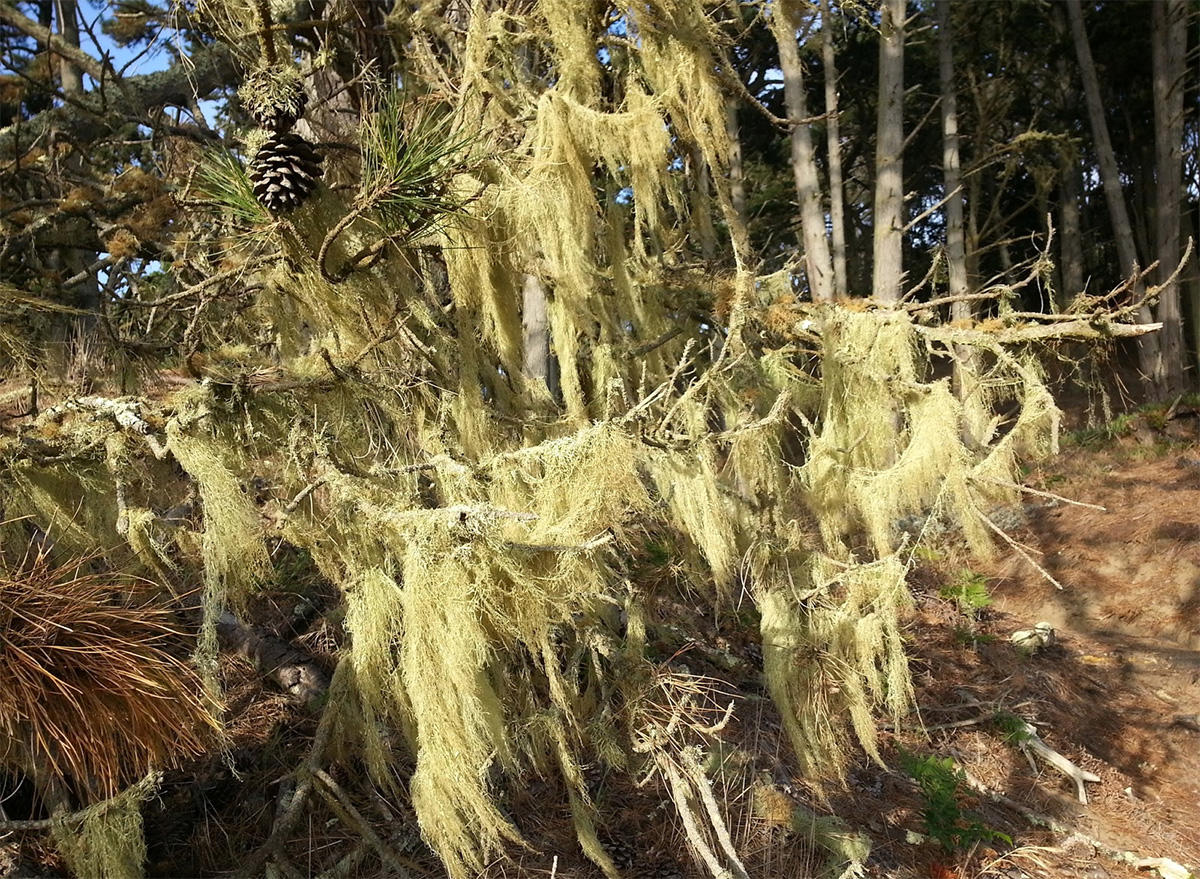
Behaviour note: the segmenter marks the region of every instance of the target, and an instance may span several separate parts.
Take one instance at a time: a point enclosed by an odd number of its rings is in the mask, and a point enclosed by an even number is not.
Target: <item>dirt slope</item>
[[[1095,769],[1102,782],[1090,786],[1094,804],[1081,810],[1085,827],[1110,844],[1200,867],[1200,449],[1194,443],[1155,448],[1154,437],[1140,430],[1134,438],[1103,451],[1069,454],[1032,479],[1046,489],[1104,509],[1063,504],[1035,509],[1019,538],[1035,551],[1034,557],[1064,588],[1056,588],[1012,552],[993,568],[995,607],[1023,627],[1045,619],[1058,631],[1060,648],[1030,666],[1062,664],[1068,676],[1046,670],[1062,689],[1042,713],[1053,736]]]

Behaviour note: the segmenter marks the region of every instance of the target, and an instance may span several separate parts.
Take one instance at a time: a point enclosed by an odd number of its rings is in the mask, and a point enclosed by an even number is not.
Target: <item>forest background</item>
[[[175,3],[2,0],[0,106],[0,765],[23,806],[0,821],[34,845],[42,830],[78,876],[140,876],[146,856],[141,805],[173,773],[236,764],[227,654],[241,652],[291,697],[285,737],[242,759],[278,761],[256,795],[270,801],[205,870],[296,871],[289,858],[314,815],[330,814],[349,836],[322,869],[473,874],[528,841],[515,805],[535,777],[568,813],[580,854],[609,877],[619,875],[592,776],[598,769],[635,779],[675,808],[696,861],[714,875],[746,875],[713,792],[712,758],[736,710],[715,680],[671,661],[671,607],[680,600],[752,627],[765,690],[779,712],[794,772],[818,794],[862,754],[877,758],[876,713],[898,720],[913,707],[903,631],[912,554],[952,530],[979,552],[1009,539],[993,512],[1021,495],[1021,465],[1058,449],[1056,390],[1085,395],[1103,417],[1124,399],[1178,399],[1195,390],[1200,334],[1200,113],[1200,7],[1194,2],[692,2],[217,0]],[[395,826],[417,829],[414,853],[396,854]]]

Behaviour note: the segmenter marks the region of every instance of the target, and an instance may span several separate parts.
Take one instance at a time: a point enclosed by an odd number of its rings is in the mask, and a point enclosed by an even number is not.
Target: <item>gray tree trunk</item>
[[[1158,278],[1165,282],[1180,260],[1182,181],[1182,161],[1186,35],[1186,12],[1183,0],[1160,0],[1152,5],[1153,96],[1154,100],[1156,186],[1155,239],[1159,263]],[[1158,377],[1160,393],[1175,394],[1184,390],[1184,350],[1179,284],[1177,280],[1164,285],[1159,294],[1157,317],[1163,324],[1160,342],[1161,370]]]
[[[527,381],[543,383],[553,398],[558,399],[559,393],[557,374],[551,352],[547,294],[543,283],[535,274],[525,274],[523,289],[522,320],[523,344],[523,371]]]
[[[75,48],[80,48],[76,0],[55,0],[55,10],[58,21],[58,32],[65,42]],[[72,96],[83,94],[83,74],[80,68],[65,58],[59,58],[60,80],[62,90],[65,95]]]
[[[1059,210],[1061,279],[1060,301],[1063,306],[1084,290],[1085,276],[1080,213],[1081,185],[1078,161],[1073,156],[1069,158],[1064,157],[1061,168]]]
[[[937,0],[939,74],[943,136],[943,185],[945,193],[946,253],[949,295],[956,297],[967,297],[969,286],[966,257],[966,242],[957,113],[957,96],[954,71],[953,40],[950,0]],[[962,421],[963,441],[978,443],[989,415],[977,393],[977,382],[971,378],[975,375],[973,348],[960,344],[955,349],[953,384],[956,395],[964,402],[964,411],[970,414]],[[969,322],[973,316],[971,301],[961,298],[950,304],[950,316],[953,321]]]
[[[1081,172],[1079,160],[1073,148],[1064,148],[1060,156],[1058,214],[1060,252],[1058,306],[1065,307],[1084,290],[1086,271],[1084,257],[1080,208],[1082,203]],[[1059,84],[1057,110],[1066,118],[1073,118],[1078,104],[1078,93],[1073,82],[1066,57],[1060,55],[1055,60],[1055,70]],[[1067,23],[1060,8],[1054,8],[1050,21],[1058,38],[1067,37]]]
[[[691,211],[702,256],[705,260],[712,261],[716,255],[716,235],[711,208],[711,185],[709,168],[702,151],[698,146],[692,145],[690,152],[689,172]]]
[[[898,302],[902,291],[903,273],[902,237],[903,233],[903,175],[902,171],[904,74],[905,0],[884,0],[881,11],[881,28],[875,195],[874,200],[874,251],[872,297],[883,304]]]
[[[820,0],[822,39],[822,59],[824,70],[825,110],[827,118],[827,143],[829,174],[830,209],[833,267],[833,284],[835,297],[847,296],[847,276],[843,178],[841,160],[836,58],[833,42],[833,32],[836,21],[831,11],[829,0]]]
[[[69,277],[85,276],[73,289],[68,291],[69,304],[93,313],[99,309],[100,286],[97,276],[86,271],[96,260],[98,254],[94,251],[71,248],[63,248],[54,252],[51,257]],[[67,335],[59,339],[70,362],[70,375],[84,388],[90,380],[90,368],[88,350],[91,335],[97,320],[92,314],[78,316],[63,328]],[[77,0],[55,0],[54,4],[58,34],[66,44],[76,49],[80,47]],[[82,69],[66,58],[58,59],[61,91],[69,98],[78,98],[84,94]],[[74,170],[81,169],[83,159],[79,156],[70,156],[67,166]]]
[[[772,27],[779,47],[780,65],[784,79],[785,105],[791,128],[791,159],[801,220],[801,241],[804,249],[806,272],[813,301],[829,301],[834,296],[833,273],[810,126],[800,121],[808,116],[803,80],[803,73],[796,35],[796,22],[787,3],[778,2],[772,12]]]
[[[725,120],[726,130],[730,143],[729,171],[731,199],[734,211],[741,219],[743,224],[747,221],[746,210],[746,197],[743,156],[737,119],[737,100],[730,95],[725,102]]]
[[[1132,227],[1119,176],[1119,172],[1106,121],[1099,83],[1083,22],[1080,0],[1066,0],[1073,41],[1080,69],[1088,113],[1099,162],[1101,179],[1114,231],[1121,271],[1126,278],[1132,278],[1137,272],[1138,262]],[[1145,383],[1156,384],[1159,371],[1158,340],[1154,333],[1138,338],[1139,366]],[[1142,305],[1138,315],[1141,322],[1152,322],[1152,314],[1148,305]],[[1141,298],[1144,289],[1142,284],[1135,282],[1132,294],[1136,300]]]
[[[957,121],[957,99],[954,79],[953,38],[950,14],[950,0],[937,0],[938,30],[939,74],[942,100],[941,109],[943,132],[943,184],[947,201],[945,205],[946,235],[946,252],[949,282],[949,294],[953,296],[965,296],[968,291],[966,264],[963,202]],[[970,302],[960,301],[951,304],[951,319],[969,319],[971,315]]]

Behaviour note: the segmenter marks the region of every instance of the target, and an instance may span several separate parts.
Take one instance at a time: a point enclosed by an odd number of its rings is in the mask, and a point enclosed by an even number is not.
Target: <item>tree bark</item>
[[[551,352],[547,294],[543,283],[535,274],[526,274],[523,287],[522,329],[523,333],[523,370],[526,380],[543,383],[553,398],[558,399],[560,395],[555,367]]]
[[[186,107],[196,97],[205,98],[214,90],[237,80],[237,67],[231,51],[222,44],[197,50],[190,66],[177,65],[167,70],[122,79],[122,93],[115,95],[94,90],[85,93],[76,101],[51,108],[29,119],[0,130],[0,157],[9,158],[20,155],[52,130],[78,143],[94,143],[130,122],[147,122],[150,109],[166,105]],[[0,13],[0,20],[8,21],[8,17]],[[6,9],[0,2],[0,11]]]
[[[1082,193],[1079,157],[1072,145],[1060,148],[1059,163],[1058,200],[1059,247],[1060,245],[1058,307],[1063,308],[1084,291],[1086,268],[1084,258],[1081,216]],[[1076,118],[1079,94],[1073,82],[1066,57],[1059,53],[1054,62],[1059,89],[1055,108],[1064,121]],[[1054,8],[1050,20],[1058,39],[1066,38],[1068,25],[1060,8]]]
[[[74,51],[59,56],[60,91],[70,100],[74,100],[84,94],[82,66],[72,59],[85,57],[81,50],[76,0],[55,0],[58,35],[64,47]],[[61,266],[69,277],[85,276],[74,292],[70,304],[89,312],[97,312],[99,305],[99,280],[95,274],[86,271],[96,260],[98,252],[76,248],[56,249],[51,256],[53,262]],[[93,315],[81,315],[64,328],[68,334],[66,338],[58,340],[68,346],[80,344],[97,322]],[[71,155],[66,166],[76,174],[84,168],[82,155]],[[80,357],[77,350],[74,361],[86,370],[86,357]]]
[[[1059,222],[1060,228],[1061,276],[1062,280],[1060,294],[1061,304],[1065,305],[1084,290],[1085,277],[1080,212],[1081,188],[1080,171],[1077,159],[1071,156],[1063,158],[1060,173]]]
[[[838,298],[847,296],[847,275],[843,177],[841,160],[840,127],[838,112],[838,89],[836,59],[833,41],[833,32],[836,21],[831,11],[829,0],[820,0],[820,7],[822,34],[822,60],[824,71],[825,111],[827,118],[827,147],[828,155],[833,278],[834,293]]]
[[[221,615],[217,623],[218,635],[223,648],[238,653],[252,662],[260,675],[271,680],[295,702],[313,707],[328,690],[330,681],[312,657],[282,640],[258,631],[227,612]]]
[[[802,69],[796,34],[796,22],[788,3],[778,2],[772,12],[772,27],[779,49],[780,64],[784,81],[784,99],[791,130],[791,161],[801,219],[801,240],[804,250],[806,272],[813,301],[829,301],[834,296],[833,273],[810,127],[804,120],[808,116]]]
[[[889,304],[897,302],[901,295],[903,276],[902,236],[903,232],[903,188],[902,155],[904,142],[903,121],[904,74],[905,0],[884,0],[881,12],[881,32],[876,164],[876,181],[874,203],[874,251],[872,296],[879,302]]]
[[[694,223],[702,257],[710,262],[716,255],[716,234],[711,210],[710,181],[709,169],[702,150],[694,144],[690,149],[689,175],[689,190],[692,218]]]
[[[79,51],[79,34],[77,16],[77,8],[75,0],[56,0],[56,12],[58,19],[59,34],[64,44]],[[63,93],[69,97],[74,97],[83,93],[83,69],[69,57],[64,55],[60,59],[60,80]]]
[[[1152,5],[1153,98],[1154,102],[1156,187],[1155,233],[1159,279],[1166,281],[1180,260],[1182,183],[1183,101],[1186,42],[1186,12],[1183,0],[1160,0]],[[1158,379],[1160,392],[1173,395],[1184,390],[1184,352],[1179,280],[1173,280],[1165,284],[1159,294],[1157,318],[1163,325],[1160,341],[1161,370]]]
[[[954,73],[953,45],[950,0],[937,0],[939,74],[943,136],[943,185],[946,201],[944,212],[946,228],[946,257],[948,277],[948,296],[965,297],[969,290],[966,260],[965,230],[957,116],[957,98]],[[953,381],[955,392],[964,402],[974,390],[968,378],[972,371],[969,367],[973,358],[973,350],[969,345],[956,346]],[[950,304],[951,321],[969,322],[973,316],[972,303],[963,297]],[[981,425],[964,425],[963,429],[973,438]]]
[[[1144,285],[1136,280],[1138,261],[1132,226],[1123,193],[1118,168],[1105,117],[1099,82],[1083,22],[1080,0],[1066,0],[1073,41],[1084,88],[1085,99],[1100,166],[1100,175],[1113,227],[1121,272],[1127,278],[1135,278],[1132,293],[1136,300],[1142,296]],[[1139,365],[1144,382],[1156,386],[1159,371],[1158,340],[1154,335],[1145,335],[1138,340]],[[1137,316],[1142,323],[1153,321],[1149,305],[1142,305]]]
[[[958,131],[957,126],[957,103],[954,79],[953,38],[950,14],[950,0],[937,0],[938,30],[939,74],[942,101],[941,110],[943,133],[943,184],[945,193],[946,251],[949,282],[949,296],[965,296],[968,291],[965,252],[964,218]],[[951,304],[951,318],[957,320],[971,318],[970,302],[958,301]]]
[[[30,19],[24,15],[14,6],[0,4],[0,20],[33,38],[59,57],[64,66],[68,64],[73,68],[87,73],[98,80],[104,76],[104,67],[100,62],[80,50],[77,24],[71,19],[70,33],[74,35],[71,40],[67,39],[68,33],[60,24],[59,33],[53,35],[47,23]],[[75,7],[74,0],[55,0],[54,10],[61,23],[65,18],[62,5],[69,2],[73,14]],[[77,92],[67,92],[73,94],[82,91],[81,85]]]
[[[735,212],[745,225],[747,220],[746,211],[746,194],[744,176],[744,167],[737,115],[737,101],[733,96],[727,96],[725,104],[725,120],[726,130],[730,143],[729,169],[731,201]]]

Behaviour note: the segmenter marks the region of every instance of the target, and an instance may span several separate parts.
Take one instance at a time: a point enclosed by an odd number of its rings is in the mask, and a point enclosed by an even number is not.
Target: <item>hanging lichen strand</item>
[[[378,147],[330,154],[330,173],[362,186],[321,189],[279,224],[257,211],[241,166],[217,160],[204,193],[236,233],[221,243],[247,259],[247,283],[262,287],[251,307],[214,331],[207,358],[189,361],[202,380],[161,403],[56,408],[36,426],[87,448],[111,435],[128,443],[115,468],[80,457],[42,466],[4,446],[1,519],[28,514],[73,545],[93,552],[124,539],[151,574],[168,560],[204,573],[206,622],[201,661],[212,672],[215,618],[271,576],[268,536],[304,549],[345,598],[347,696],[330,702],[341,731],[379,784],[395,791],[396,754],[406,751],[416,767],[408,787],[424,836],[454,878],[471,876],[521,833],[498,803],[498,781],[535,770],[563,776],[583,850],[611,877],[618,873],[598,842],[580,764],[599,759],[618,769],[687,777],[679,724],[653,725],[652,700],[679,680],[660,674],[644,654],[646,610],[657,596],[632,573],[649,540],[663,541],[694,596],[720,606],[744,589],[760,607],[766,680],[800,761],[816,780],[845,768],[852,739],[876,757],[873,712],[904,713],[911,694],[899,623],[908,601],[902,516],[929,516],[962,526],[980,547],[989,537],[983,514],[1012,494],[1016,456],[1053,448],[1058,415],[1032,360],[977,332],[921,327],[908,312],[796,304],[788,279],[756,276],[726,184],[727,139],[719,71],[724,37],[698,2],[640,4],[620,11],[631,36],[609,66],[597,64],[592,4],[550,0],[527,14],[475,4],[453,68],[433,69],[443,32],[425,9],[390,22],[397,45],[410,46],[404,101],[377,94],[364,141],[410,149],[414,139],[392,137],[396,107],[437,100],[419,84],[456,75],[448,119],[483,119],[465,159],[433,150],[401,160]],[[545,285],[562,401],[523,375],[520,292],[528,274]],[[698,195],[724,223],[726,270],[700,264],[688,235],[695,185],[676,160],[695,151],[715,189]],[[203,504],[203,531],[158,532],[135,512],[171,506],[183,491],[178,477],[160,478],[173,458]],[[961,403],[928,366],[957,344],[977,349],[963,364],[977,395]],[[231,41],[253,41],[249,2],[207,0]],[[436,171],[446,184],[429,202],[401,186]],[[999,400],[1018,403],[1018,421],[1004,434],[990,414]],[[415,204],[455,207],[431,221]],[[105,498],[124,497],[125,528]],[[553,58],[555,77],[544,76],[534,58]],[[263,499],[244,489],[258,480],[271,488]]]

